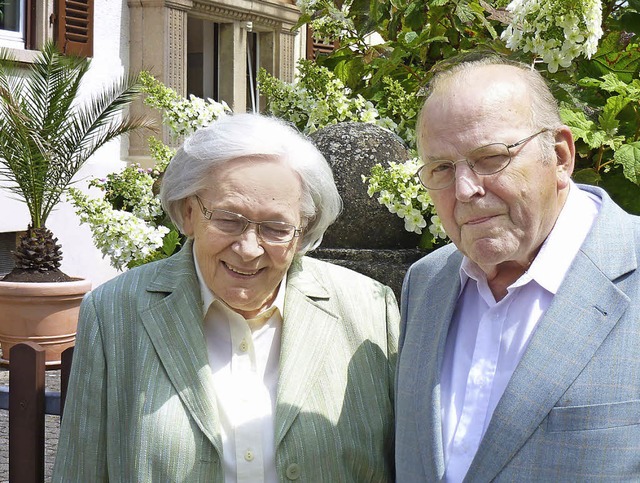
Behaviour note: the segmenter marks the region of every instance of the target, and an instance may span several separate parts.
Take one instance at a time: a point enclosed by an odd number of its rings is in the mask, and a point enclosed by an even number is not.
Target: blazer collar
[[[429,270],[416,273],[410,270],[404,283],[402,296],[403,320],[414,321],[410,338],[403,341],[404,351],[410,354],[417,354],[418,361],[407,361],[412,366],[402,372],[410,375],[405,384],[415,388],[414,410],[417,415],[416,421],[419,445],[423,445],[421,451],[425,473],[430,480],[439,480],[445,473],[444,451],[442,436],[440,377],[446,338],[460,290],[461,283],[459,271],[463,255],[451,245],[442,249],[443,256],[435,258],[436,265],[430,265]],[[398,364],[405,364],[401,356]]]
[[[318,387],[318,378],[325,362],[331,355],[331,343],[339,323],[339,318],[332,307],[336,302],[332,300],[327,289],[316,277],[310,263],[303,258],[294,262],[289,273],[285,296],[284,313],[280,361],[280,372],[277,397],[275,430],[276,446],[280,444],[310,393]]]
[[[591,187],[580,187],[599,195],[603,201],[600,213],[552,303],[541,320],[495,411],[465,480],[478,481],[491,481],[525,443],[590,360],[629,306],[629,298],[617,288],[613,281],[624,274],[637,269],[636,251],[628,248],[636,244],[628,215],[622,210],[600,189]],[[609,250],[613,232],[618,250]],[[590,287],[586,291],[585,279]]]
[[[147,291],[166,293],[165,297],[142,312],[141,317],[144,326],[172,383],[186,407],[200,428],[221,455],[222,445],[218,428],[219,418],[203,329],[202,304],[192,253],[192,244],[188,242],[180,252],[159,265],[156,275],[147,287]],[[317,384],[319,373],[330,353],[330,345],[338,324],[338,317],[331,308],[332,300],[326,287],[320,282],[303,258],[295,261],[289,271],[285,295],[276,418],[276,446],[280,443],[298,414],[305,400]]]
[[[180,252],[159,264],[154,278],[147,287],[147,292],[159,292],[167,295],[152,304],[140,314],[142,322],[166,371],[171,382],[185,406],[202,431],[221,455],[222,444],[218,427],[219,419],[203,328],[202,302],[192,254],[192,242],[187,242]]]

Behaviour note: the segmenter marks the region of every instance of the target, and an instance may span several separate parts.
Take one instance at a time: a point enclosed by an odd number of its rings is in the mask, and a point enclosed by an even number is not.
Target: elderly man
[[[276,119],[253,114],[227,115],[191,136],[170,162],[162,181],[161,202],[174,223],[190,239],[176,256],[127,271],[88,294],[81,308],[78,335],[53,478],[53,482],[163,482],[270,483],[286,481],[317,482],[393,482],[393,387],[399,314],[392,290],[356,272],[303,256],[319,244],[324,233],[340,212],[341,202],[330,167],[316,147],[292,127]]]
[[[527,67],[492,58],[459,64],[435,77],[418,122],[419,150],[424,162],[419,174],[453,243],[421,259],[407,272],[402,295],[402,317],[396,400],[396,467],[398,481],[488,482],[493,481],[640,481],[640,271],[640,220],[623,212],[600,188],[575,185],[570,178],[574,165],[574,144],[569,127],[562,125],[554,99],[539,73]]]

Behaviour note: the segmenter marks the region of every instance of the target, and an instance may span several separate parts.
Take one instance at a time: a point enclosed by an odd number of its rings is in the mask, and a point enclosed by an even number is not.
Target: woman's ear
[[[566,188],[569,184],[574,167],[575,159],[575,146],[570,128],[567,126],[562,126],[556,130],[555,139],[556,170],[559,190]]]
[[[195,213],[193,205],[194,201],[194,197],[190,196],[182,201],[182,209],[183,225],[182,230],[183,234],[190,238],[194,237],[193,236],[194,230],[194,215]]]

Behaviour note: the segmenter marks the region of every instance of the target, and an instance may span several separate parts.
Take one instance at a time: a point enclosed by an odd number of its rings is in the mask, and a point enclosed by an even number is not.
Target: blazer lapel
[[[330,356],[330,345],[337,326],[337,317],[326,308],[329,295],[325,288],[307,271],[302,271],[301,262],[297,261],[292,266],[288,277],[285,297],[280,364],[280,371],[277,400],[275,430],[276,446],[278,446],[300,411],[306,398],[317,381],[318,374],[326,358]]]
[[[444,474],[445,468],[442,429],[440,379],[445,345],[449,327],[460,291],[460,281],[459,270],[462,256],[459,252],[455,252],[447,258],[443,267],[434,267],[427,276],[428,280],[409,280],[412,287],[407,303],[411,310],[406,316],[411,327],[410,340],[405,339],[403,351],[407,350],[407,345],[416,345],[408,353],[417,355],[416,366],[405,372],[413,375],[414,380],[409,383],[416,388],[415,414],[424,416],[416,417],[417,433],[424,436],[418,438],[426,476],[431,480],[440,480]]]
[[[603,206],[591,232],[577,256],[546,314],[542,318],[494,413],[486,433],[468,473],[466,481],[491,481],[525,443],[588,363],[628,307],[630,299],[611,282],[637,266],[633,252],[610,250],[610,234],[615,232],[620,247],[631,247],[635,242],[625,214],[604,195],[603,200]]]
[[[185,406],[200,428],[219,453],[222,454],[222,445],[218,427],[218,414],[203,328],[202,304],[199,286],[193,263],[190,242],[159,270],[156,277],[146,289],[150,292],[163,292],[167,295],[141,313],[142,322],[166,371],[171,382]]]

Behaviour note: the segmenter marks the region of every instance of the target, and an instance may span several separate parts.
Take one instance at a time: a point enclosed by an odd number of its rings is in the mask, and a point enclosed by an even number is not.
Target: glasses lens
[[[292,240],[295,234],[296,228],[295,226],[281,222],[262,222],[259,226],[259,232],[260,236],[264,241],[276,243],[283,243]]]
[[[244,231],[247,221],[240,215],[222,210],[212,210],[211,213],[210,223],[218,230],[226,234],[233,235],[239,235]]]
[[[495,173],[503,169],[509,164],[511,156],[508,147],[504,144],[496,143],[480,147],[469,154],[468,161],[470,166],[474,172],[483,175],[487,175]]]
[[[444,188],[451,184],[455,177],[455,167],[453,161],[443,160],[441,161],[434,161],[426,164],[419,169],[418,176],[424,186],[429,189],[439,189]]]

